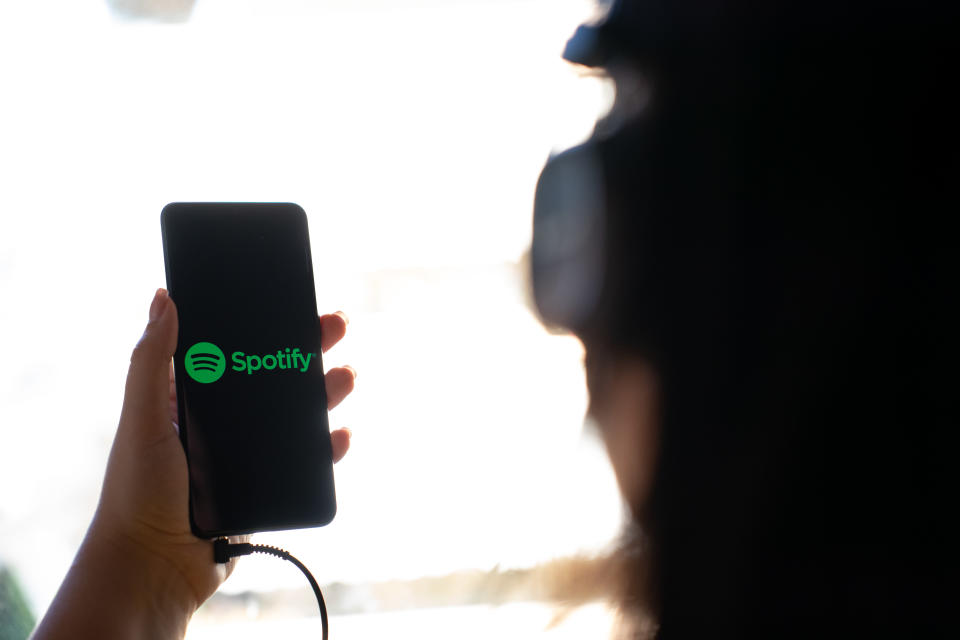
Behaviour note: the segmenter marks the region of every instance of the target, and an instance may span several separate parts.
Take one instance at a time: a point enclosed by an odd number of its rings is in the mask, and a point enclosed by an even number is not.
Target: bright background
[[[620,527],[622,508],[602,447],[582,421],[586,407],[581,346],[573,337],[547,333],[529,309],[524,254],[529,245],[534,182],[549,154],[582,140],[613,98],[605,80],[583,75],[558,57],[568,36],[596,10],[589,0],[243,0],[199,0],[184,21],[170,23],[122,18],[103,0],[0,0],[0,557],[18,575],[35,612],[41,615],[56,591],[92,514],[116,420],[130,350],[142,330],[153,289],[164,284],[158,212],[170,200],[297,201],[309,214],[320,311],[346,310],[351,319],[348,337],[325,358],[327,367],[349,363],[359,371],[356,392],[331,414],[331,426],[351,426],[355,437],[348,457],[336,467],[340,513],[328,528],[260,535],[257,540],[289,548],[313,569],[321,583],[374,581],[445,574],[465,568],[529,567],[553,558],[606,550]],[[449,610],[409,622],[421,637],[448,637],[451,628],[528,634],[545,628],[551,617],[531,608],[511,617],[510,608]],[[265,562],[244,562],[222,589],[227,592],[303,587],[301,574]],[[609,614],[594,608],[568,618],[567,632],[594,637],[609,624]],[[240,637],[237,630],[198,621],[189,638]],[[354,623],[357,636],[405,623],[368,618]]]

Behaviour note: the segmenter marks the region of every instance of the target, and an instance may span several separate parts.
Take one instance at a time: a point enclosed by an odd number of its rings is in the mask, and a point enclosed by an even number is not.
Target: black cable
[[[304,564],[285,550],[267,545],[244,543],[231,543],[225,538],[221,538],[214,541],[214,559],[216,563],[225,564],[232,558],[255,553],[263,553],[287,560],[296,565],[307,578],[316,597],[320,610],[322,629],[322,640],[328,640],[328,618],[324,599],[318,583]]]

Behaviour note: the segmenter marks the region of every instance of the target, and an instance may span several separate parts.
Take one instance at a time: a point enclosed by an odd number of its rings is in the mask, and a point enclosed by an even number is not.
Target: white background
[[[119,19],[102,0],[0,0],[0,561],[18,575],[37,614],[46,608],[90,519],[118,413],[129,352],[142,330],[153,290],[164,283],[158,212],[170,200],[297,201],[309,214],[320,312],[343,309],[351,318],[347,339],[326,357],[327,367],[349,363],[359,371],[356,393],[331,414],[331,426],[351,426],[355,442],[336,472],[340,511],[327,528],[258,536],[258,540],[290,548],[326,583],[440,575],[464,568],[530,566],[554,557],[605,549],[618,531],[622,509],[602,448],[582,423],[586,405],[580,345],[573,337],[549,335],[528,308],[522,258],[529,243],[533,188],[548,154],[582,140],[612,98],[604,80],[582,76],[558,57],[567,38],[595,9],[587,0],[328,2],[199,0],[188,22],[172,24]],[[301,586],[301,576],[266,563],[246,562],[223,588],[236,591]]]

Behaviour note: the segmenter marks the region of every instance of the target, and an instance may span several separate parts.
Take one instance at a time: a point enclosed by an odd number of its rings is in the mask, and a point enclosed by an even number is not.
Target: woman
[[[586,344],[591,410],[598,419],[622,490],[632,509],[634,533],[623,554],[629,564],[624,606],[636,634],[656,627],[658,637],[820,635],[829,630],[920,635],[935,629],[946,613],[945,532],[938,525],[946,490],[947,448],[937,446],[950,421],[946,350],[955,321],[938,302],[953,297],[955,260],[942,212],[957,210],[958,106],[951,78],[955,77],[957,8],[937,5],[833,2],[660,2],[618,1],[602,24],[579,29],[565,55],[579,64],[604,67],[617,83],[617,104],[589,142],[550,160],[538,188],[532,261],[537,302],[546,319],[574,330]]]

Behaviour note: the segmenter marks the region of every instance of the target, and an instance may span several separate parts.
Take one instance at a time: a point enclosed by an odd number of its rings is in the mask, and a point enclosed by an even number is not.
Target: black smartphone
[[[320,337],[307,219],[302,207],[288,203],[171,203],[162,210],[161,223],[168,292],[178,309],[179,332],[174,364],[179,416],[179,433],[189,467],[189,516],[194,535],[207,538],[260,531],[319,526],[329,523],[335,515],[336,503]]]

